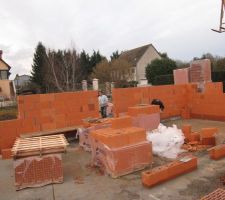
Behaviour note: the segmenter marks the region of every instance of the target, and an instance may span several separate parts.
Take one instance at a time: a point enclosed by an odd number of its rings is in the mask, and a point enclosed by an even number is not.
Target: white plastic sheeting
[[[179,153],[183,152],[182,148],[180,147],[184,144],[184,140],[185,138],[181,130],[176,127],[178,126],[174,125],[171,127],[167,127],[162,124],[159,124],[158,129],[156,129],[152,131],[147,132],[147,140],[152,142],[153,152],[153,154],[164,157],[172,159],[176,158]]]

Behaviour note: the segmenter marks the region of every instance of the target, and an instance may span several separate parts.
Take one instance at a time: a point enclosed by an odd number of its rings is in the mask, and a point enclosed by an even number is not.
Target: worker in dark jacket
[[[158,99],[153,99],[151,103],[153,105],[159,105],[161,111],[163,111],[165,107],[164,106],[164,105],[162,101]]]

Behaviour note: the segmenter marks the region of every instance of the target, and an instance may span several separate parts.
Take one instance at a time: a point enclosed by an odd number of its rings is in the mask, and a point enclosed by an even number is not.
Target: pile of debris
[[[216,137],[215,137],[218,132],[218,129],[214,127],[212,128],[202,128],[200,131],[196,132],[192,132],[192,126],[187,124],[182,126],[182,132],[184,133],[185,139],[185,144],[181,147],[184,149],[190,151],[195,151],[204,150],[208,148],[216,145]]]

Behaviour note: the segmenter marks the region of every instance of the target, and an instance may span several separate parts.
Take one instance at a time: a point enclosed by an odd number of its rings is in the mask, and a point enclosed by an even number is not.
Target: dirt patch
[[[119,193],[115,194],[114,199],[121,200],[136,200],[140,199],[140,195],[136,193],[130,191],[126,189],[122,189]]]
[[[180,196],[181,195],[188,196],[192,196],[192,199],[199,199],[209,193],[213,191],[219,187],[221,187],[221,183],[219,177],[222,175],[220,174],[219,174],[212,177],[204,177],[200,179],[202,180],[197,180],[197,179],[192,181],[191,184],[187,185],[187,188],[184,190],[179,191]]]

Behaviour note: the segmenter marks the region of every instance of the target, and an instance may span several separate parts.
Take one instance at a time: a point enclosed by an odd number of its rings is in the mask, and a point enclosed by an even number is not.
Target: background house
[[[126,51],[122,52],[119,58],[122,59],[126,60],[130,63],[132,64],[132,77],[131,79],[140,83],[141,81],[146,79],[145,72],[146,66],[153,61],[153,60],[158,58],[159,59],[161,58],[160,54],[152,44],[149,44],[147,45],[133,49]]]
[[[3,52],[4,51],[0,50],[0,80],[8,80],[10,75],[10,74],[9,70],[12,68],[2,59]]]
[[[19,75],[17,74],[14,80],[14,84],[16,88],[17,93],[21,91],[27,87],[28,87],[28,85],[30,82],[31,77],[28,75]]]
[[[3,99],[12,99],[15,95],[13,84],[13,82],[9,80],[10,72],[9,72],[11,68],[2,58],[3,52],[4,51],[0,50],[0,100]]]

